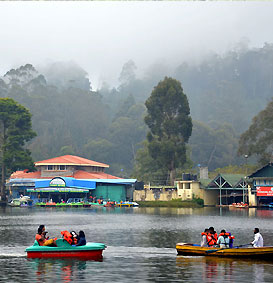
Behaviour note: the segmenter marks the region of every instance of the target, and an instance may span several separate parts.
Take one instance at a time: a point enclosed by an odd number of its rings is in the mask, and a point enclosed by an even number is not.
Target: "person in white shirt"
[[[203,247],[207,247],[208,246],[207,237],[208,232],[209,234],[209,229],[205,229],[203,233],[201,233],[202,238],[201,241],[200,246]]]
[[[220,245],[220,248],[229,248],[230,239],[229,238],[229,234],[228,232],[227,234],[225,230],[221,230],[221,234],[220,232],[217,242],[218,245]]]
[[[258,247],[263,247],[263,238],[259,231],[259,228],[255,228],[254,231],[254,241],[251,242],[251,243],[255,248]]]

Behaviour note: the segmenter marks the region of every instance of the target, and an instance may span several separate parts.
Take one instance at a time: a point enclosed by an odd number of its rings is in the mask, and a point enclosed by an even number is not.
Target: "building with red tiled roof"
[[[71,155],[65,155],[63,156],[57,157],[41,161],[35,162],[36,172],[28,172],[27,170],[17,171],[12,174],[11,175],[8,183],[10,190],[15,192],[17,186],[17,196],[22,194],[24,195],[29,191],[36,187],[37,184],[47,184],[48,179],[48,186],[50,186],[50,181],[56,178],[62,179],[64,182],[70,178],[71,179],[96,182],[96,189],[92,186],[90,193],[91,194],[96,197],[101,197],[105,199],[118,200],[124,200],[133,197],[127,195],[129,186],[131,191],[132,184],[136,183],[136,179],[125,179],[111,175],[105,172],[105,169],[109,168],[109,165],[77,156]],[[51,199],[58,196],[56,195],[50,194]],[[63,194],[57,198],[66,198]],[[74,181],[79,184],[80,184],[80,181]],[[39,193],[42,190],[39,186]],[[45,180],[43,182],[38,180]],[[24,185],[28,183],[28,186]],[[119,192],[121,193],[114,193]]]
[[[11,176],[11,178],[40,178],[45,179],[52,178],[57,176],[62,177],[73,177],[77,179],[122,179],[104,172],[105,168],[109,168],[109,165],[102,163],[86,159],[81,157],[70,155],[66,155],[41,161],[35,162],[36,172],[18,171],[14,172]]]
[[[66,156],[62,156],[49,159],[41,161],[36,162],[35,165],[36,167],[44,165],[68,165],[89,167],[108,168],[109,168],[109,165],[101,163],[77,156],[69,155],[64,155]]]

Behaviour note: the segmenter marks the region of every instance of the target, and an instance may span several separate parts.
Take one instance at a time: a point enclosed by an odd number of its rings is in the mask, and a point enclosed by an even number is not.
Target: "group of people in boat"
[[[218,246],[221,248],[233,248],[233,244],[235,237],[229,232],[224,231],[226,230],[222,229],[219,235],[215,231],[214,227],[210,227],[210,228],[203,230],[205,231],[201,233],[201,242],[200,246],[203,247],[209,247]],[[259,231],[259,228],[255,228],[254,231],[254,239],[255,240],[250,243],[248,243],[254,247],[263,247],[263,238]]]
[[[220,248],[232,248],[233,246],[233,241],[235,237],[229,232],[227,232],[223,229],[219,235],[219,237],[213,226],[209,228],[204,230],[205,231],[201,233],[202,238],[201,243],[200,245],[203,247],[207,247],[220,246]]]
[[[70,232],[66,231],[62,231],[61,233],[63,237],[63,240],[68,242],[70,245],[75,246],[81,246],[86,245],[85,233],[81,230],[78,234],[74,231]],[[42,246],[50,246],[55,247],[57,246],[56,242],[57,238],[52,238],[50,239],[47,235],[48,232],[46,231],[45,226],[46,225],[40,225],[38,228],[37,235],[36,233],[35,239],[41,247]]]

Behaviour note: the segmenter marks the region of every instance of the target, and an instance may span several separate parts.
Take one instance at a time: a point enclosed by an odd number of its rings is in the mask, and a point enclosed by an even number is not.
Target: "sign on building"
[[[49,186],[56,187],[65,187],[66,185],[65,181],[61,178],[55,178],[51,180]]]
[[[257,191],[257,196],[273,196],[273,187],[269,186],[271,187],[267,186],[259,186],[261,187],[256,187]]]

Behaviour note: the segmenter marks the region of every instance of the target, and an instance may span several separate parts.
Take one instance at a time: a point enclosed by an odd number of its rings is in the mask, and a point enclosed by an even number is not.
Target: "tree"
[[[195,164],[200,164],[203,166],[208,166],[210,171],[220,167],[229,165],[240,164],[240,159],[237,154],[239,137],[236,134],[231,125],[227,124],[221,124],[215,125],[214,129],[199,121],[193,121],[193,127],[192,134],[190,138],[189,143],[192,152],[191,157]]]
[[[258,115],[253,118],[252,123],[247,131],[240,136],[238,153],[241,155],[249,155],[247,156],[257,155],[259,159],[259,164],[266,164],[271,160],[273,151],[273,100],[269,103],[265,109],[258,113]]]
[[[27,109],[10,98],[0,98],[0,147],[1,157],[0,161],[2,170],[1,171],[1,194],[2,200],[5,200],[5,180],[7,176],[14,171],[21,169],[25,169],[34,170],[34,165],[31,156],[30,151],[24,147],[26,142],[30,141],[36,134],[31,127],[31,114],[28,109]]]
[[[136,79],[136,77],[135,72],[137,68],[133,60],[130,60],[124,64],[122,68],[122,70],[120,74],[119,80],[121,84],[128,84],[132,81]]]
[[[148,115],[145,118],[145,122],[150,129],[147,136],[149,153],[154,160],[169,171],[171,185],[174,183],[176,168],[186,162],[186,145],[192,132],[192,121],[190,115],[190,110],[187,97],[184,93],[180,82],[170,77],[165,77],[165,79],[156,86],[145,103]]]

